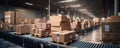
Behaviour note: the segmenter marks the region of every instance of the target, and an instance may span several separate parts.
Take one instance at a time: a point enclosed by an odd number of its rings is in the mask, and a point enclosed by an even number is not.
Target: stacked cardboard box
[[[88,21],[84,20],[83,20],[81,24],[82,30],[89,28],[88,27]]]
[[[28,25],[22,24],[17,25],[15,26],[16,30],[16,34],[25,34],[30,33],[30,26]]]
[[[63,44],[70,41],[75,40],[76,40],[75,33],[74,31],[63,31],[61,32],[52,32],[52,39],[54,42],[63,43]]]
[[[67,18],[66,16],[50,16],[51,29],[53,31],[60,31],[67,30],[71,30],[70,22]]]
[[[120,37],[119,33],[120,35],[120,31],[119,27],[120,29],[119,23],[120,25],[120,17],[118,16],[110,16],[112,17],[108,17],[110,18],[105,21],[107,22],[103,22],[102,25],[102,41],[104,42],[108,42],[106,41],[111,42],[119,42],[120,40],[119,36]]]
[[[15,12],[13,11],[9,11],[5,12],[5,23],[14,24],[15,24],[15,18],[14,20],[15,16]]]
[[[5,23],[12,24],[20,24],[21,17],[21,13],[20,12],[10,11],[6,11],[5,14]]]
[[[75,22],[71,23],[71,27],[73,31],[77,31],[81,30],[81,22],[77,21],[73,21]]]

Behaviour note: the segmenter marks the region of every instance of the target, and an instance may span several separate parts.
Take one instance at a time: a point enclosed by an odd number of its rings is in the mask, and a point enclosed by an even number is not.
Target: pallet
[[[30,33],[14,33],[17,35],[23,35],[28,34]]]
[[[35,34],[33,34],[34,37],[38,37],[41,38],[46,37],[50,37],[48,36],[42,36]]]
[[[53,41],[51,42],[59,44],[68,45],[70,43],[72,43],[76,41],[76,39],[74,39],[64,42]]]

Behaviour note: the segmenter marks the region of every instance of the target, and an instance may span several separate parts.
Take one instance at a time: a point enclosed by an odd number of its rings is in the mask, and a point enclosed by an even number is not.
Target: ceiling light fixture
[[[63,3],[72,2],[79,1],[77,0],[62,0],[64,1],[60,1],[57,3]]]
[[[32,5],[34,4],[27,2],[25,2],[25,4],[33,6]]]
[[[67,7],[74,7],[72,8],[81,7],[81,5],[79,4],[76,5],[70,5]]]

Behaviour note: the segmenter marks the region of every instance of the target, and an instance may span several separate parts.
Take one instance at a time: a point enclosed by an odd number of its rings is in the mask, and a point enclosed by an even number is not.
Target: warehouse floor
[[[19,46],[15,44],[5,40],[1,38],[0,39],[0,48],[24,48],[20,46]]]
[[[101,28],[99,27],[98,29],[94,29],[94,31],[88,32],[87,32],[83,35],[84,34],[78,35],[76,35],[77,39],[76,41],[71,43],[68,45],[66,46],[70,46],[78,48],[101,48],[99,47],[106,48],[111,48],[118,47],[118,46],[110,44],[101,44],[100,40],[101,38]],[[47,42],[50,42],[51,44],[52,38],[51,37],[41,38],[35,37],[29,34],[25,34],[27,35],[16,35],[18,36],[22,36],[23,38],[26,37],[24,38],[29,38],[33,40],[37,40],[35,39],[45,41]],[[23,48],[9,42],[6,43],[6,42],[2,43],[0,43],[0,44],[4,44],[0,46],[0,48],[2,47],[3,48],[8,48],[6,47],[11,48],[15,47],[16,48],[16,47],[19,48]],[[8,32],[8,34],[12,34],[15,35],[15,32]],[[5,40],[1,41],[0,42],[6,41]]]
[[[83,35],[76,35],[77,39],[78,40],[88,42],[96,43],[100,43],[100,38],[101,34],[100,27],[99,28],[92,31],[91,32],[87,32]],[[50,37],[41,38],[35,37],[29,34],[25,35],[20,35],[20,36],[34,39],[46,41],[51,42],[52,40],[52,38]],[[15,32],[8,32],[11,34],[15,34]]]

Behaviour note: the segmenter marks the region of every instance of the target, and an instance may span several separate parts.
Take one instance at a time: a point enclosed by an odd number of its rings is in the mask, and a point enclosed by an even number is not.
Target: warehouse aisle
[[[80,35],[79,39],[80,41],[84,41],[96,43],[100,43],[101,33],[101,28],[99,26],[98,28],[90,32],[85,33],[85,35]]]
[[[85,42],[89,44],[95,43],[96,44],[101,44],[100,39],[101,41],[101,27],[98,27],[98,28],[90,32],[85,33],[85,35],[80,35],[78,40],[73,43],[70,44],[70,46],[76,47],[80,48],[84,46],[85,45],[81,43],[84,42]],[[77,34],[77,36],[78,36],[78,35]]]
[[[5,40],[1,38],[0,39],[0,48],[24,48],[22,47],[17,45]]]

